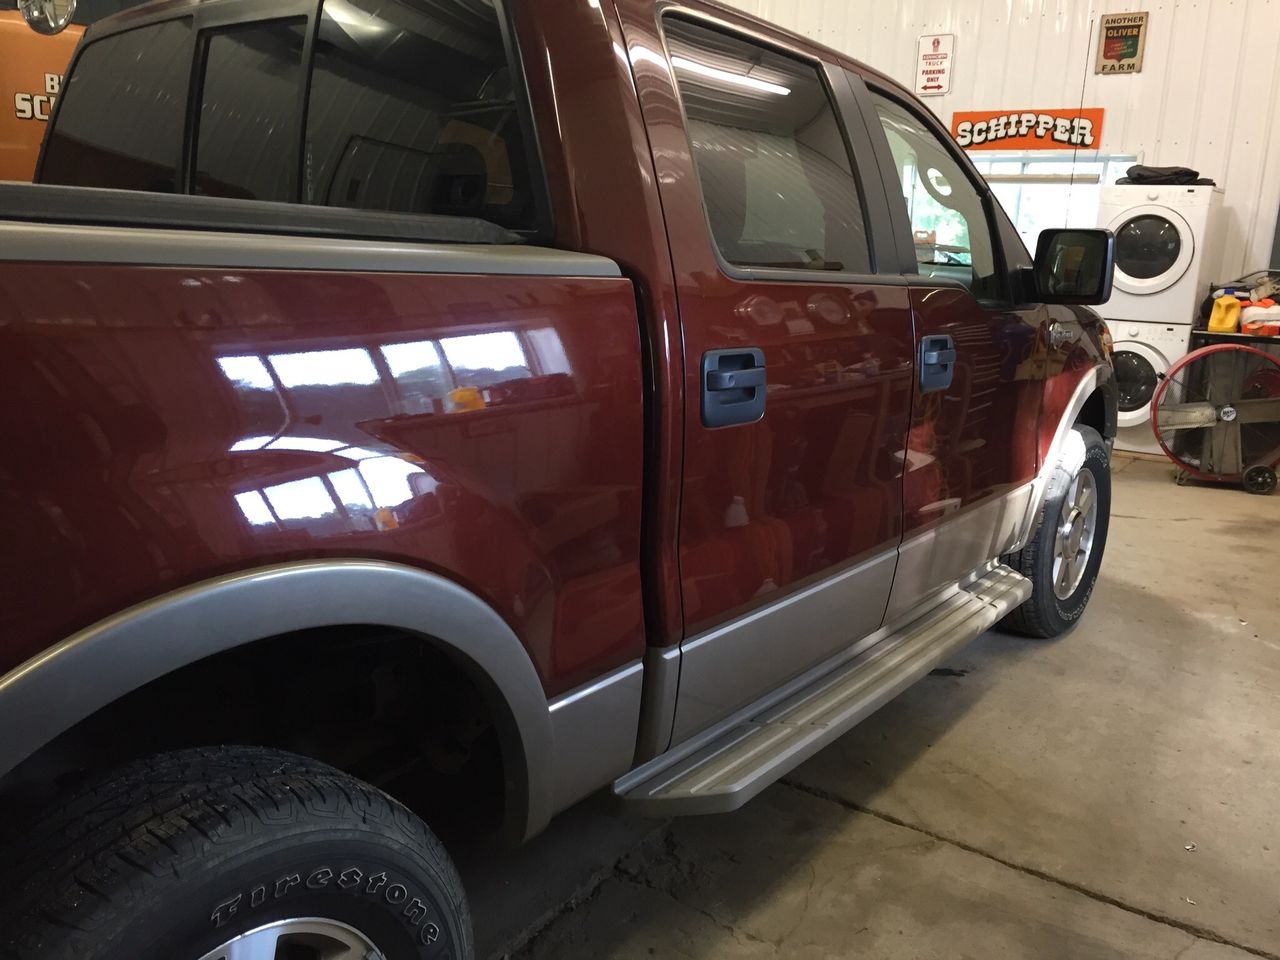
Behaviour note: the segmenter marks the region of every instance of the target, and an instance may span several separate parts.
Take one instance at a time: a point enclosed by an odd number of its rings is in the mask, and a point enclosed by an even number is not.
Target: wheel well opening
[[[1114,429],[1110,428],[1107,421],[1106,399],[1101,391],[1094,391],[1087,399],[1077,418],[1076,423],[1088,426],[1097,431],[1100,436],[1107,438],[1114,436]]]
[[[146,685],[91,715],[33,755],[0,781],[0,809],[13,812],[8,822],[23,822],[28,808],[43,809],[80,781],[143,756],[193,746],[240,744],[274,747],[323,761],[385,790],[423,817],[440,834],[457,839],[485,837],[503,825],[505,777],[498,721],[484,693],[462,666],[424,638],[376,627],[347,626],[304,631],[262,640],[192,664]]]

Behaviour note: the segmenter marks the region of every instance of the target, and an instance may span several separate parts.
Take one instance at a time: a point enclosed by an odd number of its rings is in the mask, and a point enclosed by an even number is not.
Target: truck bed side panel
[[[0,375],[7,397],[0,409],[0,505],[7,533],[0,548],[0,673],[87,624],[141,600],[223,572],[301,558],[361,557],[391,560],[442,573],[481,595],[508,621],[527,648],[550,697],[641,656],[644,645],[639,559],[642,438],[641,364],[635,294],[627,279],[407,274],[0,262]]]

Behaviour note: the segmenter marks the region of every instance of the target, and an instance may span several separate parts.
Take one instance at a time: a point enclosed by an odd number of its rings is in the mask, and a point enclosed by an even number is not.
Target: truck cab
[[[95,23],[76,50],[31,185],[0,185],[0,429],[9,440],[0,496],[20,527],[5,548],[0,696],[0,798],[29,829],[8,858],[18,875],[39,859],[60,887],[101,867],[106,907],[54,897],[39,878],[15,885],[5,929],[16,957],[230,957],[247,942],[262,954],[472,956],[465,896],[432,827],[476,822],[522,841],[587,794],[609,789],[621,805],[660,816],[735,809],[995,624],[1045,639],[1068,632],[1085,610],[1105,547],[1116,402],[1105,327],[1088,306],[1109,296],[1114,240],[1103,231],[1049,230],[1032,257],[985,183],[927,108],[889,78],[847,57],[715,3],[642,0],[165,0]],[[111,864],[41,846],[73,820],[102,851]],[[156,817],[183,810],[172,845],[149,841]],[[77,933],[85,909],[101,910],[102,937]],[[166,914],[140,921],[139,889]]]

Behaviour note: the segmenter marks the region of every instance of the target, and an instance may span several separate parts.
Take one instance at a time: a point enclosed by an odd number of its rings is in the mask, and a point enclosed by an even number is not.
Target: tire
[[[0,956],[8,960],[218,960],[221,948],[237,936],[266,927],[284,935],[277,956],[304,958],[322,955],[309,944],[334,948],[334,939],[359,946],[348,954],[357,958],[371,945],[384,960],[473,960],[470,916],[461,883],[441,844],[418,818],[381,792],[330,767],[286,753],[256,748],[228,747],[181,751],[129,765],[78,792],[57,812],[30,828],[21,842],[10,845],[0,877]]]
[[[1088,426],[1078,425],[1073,428],[1074,441],[1068,443],[1063,458],[1051,478],[1045,501],[1031,538],[1021,551],[1002,558],[1006,564],[1032,581],[1033,591],[1030,598],[1007,616],[1002,625],[1004,629],[1032,638],[1054,638],[1073,628],[1086,609],[1096,583],[1107,539],[1111,500],[1110,450],[1098,432]],[[1059,527],[1068,520],[1067,500],[1073,484],[1083,471],[1090,476],[1080,482],[1092,481],[1097,502],[1096,523],[1093,529],[1092,543],[1077,583],[1072,587],[1069,582],[1063,586],[1066,597],[1060,597],[1054,583],[1054,565]]]

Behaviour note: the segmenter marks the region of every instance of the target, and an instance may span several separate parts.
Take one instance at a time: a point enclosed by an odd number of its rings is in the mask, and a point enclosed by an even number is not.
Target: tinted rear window
[[[116,188],[156,192],[176,192],[176,174],[181,152],[191,57],[191,22],[184,18],[107,37],[83,50],[63,88],[56,126],[48,134],[41,176],[42,182],[76,186]]]
[[[386,211],[474,216],[517,229],[534,226],[532,186],[512,77],[497,10],[486,0],[457,0],[445,3],[390,3],[385,0],[326,0],[316,45],[304,159],[305,202]]]
[[[207,31],[195,162],[194,193],[205,195],[269,201],[296,201],[298,128],[304,75],[302,53],[305,35],[305,19],[264,22],[220,31]]]
[[[255,20],[206,28],[198,12],[194,37],[188,20],[141,28],[97,40],[81,54],[68,81],[39,179],[44,183],[192,193],[231,198],[292,202],[394,213],[472,217],[524,232],[540,228],[541,187],[518,70],[509,50],[499,7],[493,0],[323,0],[309,64],[305,61],[307,20]],[[194,117],[184,118],[192,56],[197,80]],[[194,133],[183,168],[183,131]]]

